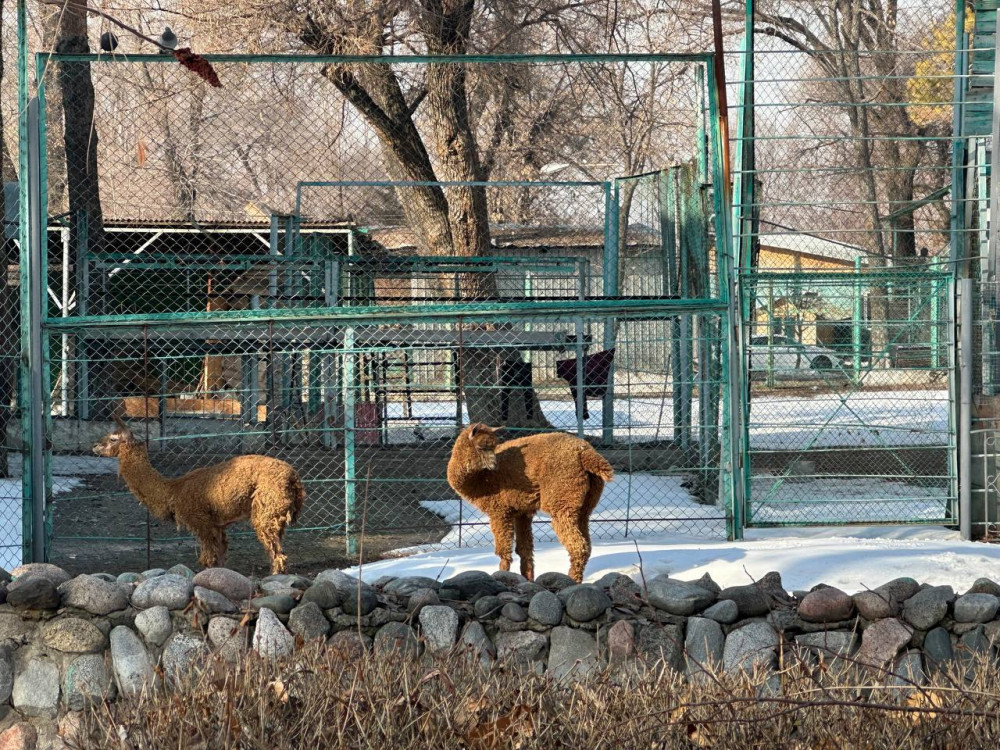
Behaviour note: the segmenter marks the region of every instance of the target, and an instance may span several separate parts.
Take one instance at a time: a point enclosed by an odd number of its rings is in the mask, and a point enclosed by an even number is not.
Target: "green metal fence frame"
[[[940,193],[952,195],[950,223],[951,233],[948,258],[939,281],[947,286],[948,344],[952,367],[948,382],[950,407],[948,413],[950,441],[948,459],[952,498],[958,498],[957,519],[963,539],[971,539],[971,465],[970,454],[972,353],[970,343],[972,293],[967,242],[971,218],[967,207],[966,186],[969,176],[967,146],[960,134],[968,82],[969,36],[965,31],[966,0],[955,0],[956,31],[955,36],[954,110],[951,143],[951,185]],[[739,371],[733,378],[734,395],[730,398],[738,410],[741,429],[737,430],[743,449],[740,454],[749,455],[750,385],[747,375],[749,352],[742,329],[751,320],[753,303],[744,280],[754,274],[754,246],[758,231],[758,205],[756,193],[755,64],[755,22],[756,0],[745,0],[743,31],[739,50],[740,78],[737,103],[737,127],[735,149],[734,198],[731,210],[734,256],[738,270],[735,281],[739,312],[734,318],[740,321],[740,339],[735,347],[741,360]],[[752,467],[748,459],[740,470],[741,496],[734,507],[737,527],[752,526],[750,507]],[[919,207],[919,201],[891,214],[888,220]],[[899,277],[902,281],[907,275],[904,269]]]
[[[741,284],[747,298],[756,297],[755,290],[760,283],[776,283],[787,288],[805,281],[831,284],[858,289],[862,286],[877,286],[890,283],[919,288],[929,284],[933,290],[944,286],[946,298],[953,299],[955,282],[949,265],[942,264],[935,270],[890,269],[886,270],[850,273],[844,272],[799,272],[748,270],[741,273]],[[846,391],[835,393],[842,407],[854,413],[849,404],[850,397],[861,390],[866,376],[875,371],[873,364],[876,360],[887,357],[902,331],[886,341],[884,350],[871,353],[867,368],[861,367],[859,326],[853,325],[852,332],[854,379]],[[790,522],[759,522],[754,519],[754,506],[759,503],[768,503],[768,499],[752,499],[748,489],[743,517],[746,527],[764,528],[818,525],[830,525],[826,522],[796,521]],[[959,475],[953,456],[959,437],[950,418],[948,430],[947,479],[952,489],[948,496],[953,502],[959,499],[953,488]],[[905,321],[894,320],[889,322],[905,326],[919,321],[918,314],[932,310],[940,292],[927,297],[915,310],[911,308]],[[944,367],[935,367],[933,355],[930,369],[943,369],[949,373],[949,380],[954,378],[957,362],[954,349],[950,348]],[[808,446],[795,450],[805,454],[812,449],[833,417],[820,427]],[[952,522],[959,516],[953,506],[947,515],[928,522],[933,523]],[[786,474],[775,478],[771,493],[778,489],[788,478]],[[749,486],[752,475],[753,462],[748,460],[745,480]],[[751,426],[748,419],[744,426],[749,447]],[[860,302],[861,293],[854,291],[854,307]],[[744,322],[745,327],[753,326],[757,322],[748,318]],[[752,456],[753,450],[749,449],[748,456]]]
[[[734,270],[728,189],[724,182],[723,152],[716,65],[721,64],[712,53],[686,54],[500,55],[407,56],[403,57],[219,54],[204,56],[211,63],[272,63],[421,65],[434,64],[504,64],[659,63],[682,62],[699,64],[698,80],[705,90],[700,121],[707,115],[707,148],[701,148],[702,185],[712,184],[718,298],[689,300],[618,300],[618,182],[602,182],[605,198],[605,299],[583,301],[342,308],[324,310],[321,317],[353,328],[363,324],[428,322],[459,319],[470,322],[487,322],[527,316],[588,313],[641,315],[643,311],[676,314],[716,314],[727,320],[730,331],[739,328],[733,315]],[[38,53],[35,58],[36,96],[29,97],[27,34],[25,0],[18,0],[19,160],[22,175],[37,175],[36,182],[21,178],[20,229],[22,320],[32,324],[22,326],[22,353],[19,377],[22,394],[36,393],[22,412],[22,431],[26,445],[23,493],[24,560],[46,560],[46,501],[51,495],[51,474],[44,441],[51,428],[51,411],[43,408],[48,402],[47,333],[58,334],[83,325],[152,327],[174,325],[180,320],[176,314],[79,316],[71,319],[48,317],[44,281],[47,277],[47,254],[42,251],[41,233],[47,225],[46,173],[45,142],[44,100],[46,66],[51,62],[106,64],[120,61],[104,55]],[[740,462],[740,440],[731,428],[739,423],[738,412],[730,406],[734,372],[731,337],[721,337],[722,373],[720,436],[723,440],[720,486],[729,539],[741,536],[741,525],[735,517],[740,484],[733,481],[733,468]],[[217,324],[241,321],[308,321],[318,318],[315,310],[262,310],[184,313],[184,325]],[[161,55],[139,55],[121,59],[130,63],[175,64],[173,58]],[[614,342],[614,324],[605,325],[604,343]],[[604,411],[613,409],[613,396],[605,397]],[[349,408],[345,413],[345,428],[354,415]],[[33,141],[37,151],[28,153]],[[612,438],[609,427],[604,438]],[[345,502],[353,500],[348,491]]]
[[[729,324],[731,335],[723,337],[722,366],[726,374],[720,430],[727,442],[723,452],[723,493],[729,504],[729,538],[741,539],[750,487],[750,467],[745,458],[749,443],[749,385],[744,364],[747,355],[743,327],[752,305],[740,278],[750,265],[756,228],[754,179],[754,131],[753,0],[747,0],[741,64],[742,74],[737,125],[733,206],[728,204],[724,187],[718,90],[711,83],[704,88],[708,148],[703,150],[702,183],[713,185],[713,222],[718,263],[718,294],[714,299],[669,301],[670,310],[679,314],[720,313]],[[19,160],[22,173],[19,233],[22,275],[21,319],[36,320],[50,332],[60,332],[87,322],[97,325],[170,325],[178,320],[171,314],[139,316],[84,316],[65,321],[45,316],[44,291],[37,283],[46,278],[45,260],[35,228],[45,223],[45,151],[29,154],[32,142],[45,143],[44,108],[37,105],[32,117],[27,74],[26,16],[23,0],[18,4],[19,50]],[[461,316],[466,320],[487,322],[501,317],[546,314],[571,314],[582,309],[574,303],[537,302],[453,306],[357,307],[330,312],[331,318],[357,326],[378,321],[399,323],[441,321]],[[23,502],[24,559],[45,559],[37,528],[50,492],[51,477],[38,460],[50,417],[33,406],[22,411],[22,429],[26,445]],[[715,81],[716,57],[708,54],[407,56],[387,60],[392,65],[450,64],[542,64],[638,62],[689,62],[703,65],[705,81]],[[482,183],[486,186],[600,185],[604,191],[606,216],[605,299],[588,301],[586,310],[599,313],[663,310],[663,302],[615,299],[619,290],[617,230],[619,180],[601,182],[577,181]],[[46,390],[44,336],[22,325],[22,356],[19,378],[22,395]],[[382,56],[242,55],[205,55],[212,63],[386,64]],[[964,202],[965,144],[956,138],[953,148],[953,228],[951,270],[962,260],[960,242],[968,221]],[[186,324],[223,323],[244,320],[310,320],[314,311],[266,310],[184,314]],[[49,62],[82,62],[100,64],[112,62],[107,56],[38,54],[34,65],[39,87],[36,102],[44,102],[44,69]],[[329,184],[386,187],[400,184],[387,181],[319,182],[306,181],[296,189],[296,209],[301,210],[301,187]],[[951,431],[959,434],[967,416],[960,412],[956,384],[952,383]],[[956,487],[962,489],[964,460],[956,447],[950,460],[956,467]],[[130,63],[173,63],[162,55],[141,55],[127,58]],[[614,329],[609,323],[603,343],[614,342]],[[957,307],[953,293],[947,306],[953,317]],[[603,409],[610,409],[614,399],[610,388]],[[964,2],[955,3],[959,19],[964,18]],[[950,344],[954,352],[957,334],[952,330]],[[34,170],[39,175],[37,183],[30,181]],[[958,36],[964,38],[960,22]]]

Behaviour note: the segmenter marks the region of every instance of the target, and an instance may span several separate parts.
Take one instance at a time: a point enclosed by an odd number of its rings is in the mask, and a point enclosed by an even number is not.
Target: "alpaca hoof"
[[[287,570],[288,558],[284,555],[278,555],[273,559],[272,565],[271,574],[276,575],[285,573]]]

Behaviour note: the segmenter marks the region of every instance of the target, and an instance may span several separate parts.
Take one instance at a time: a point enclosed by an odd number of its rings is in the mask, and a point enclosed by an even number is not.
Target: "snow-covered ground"
[[[23,528],[22,515],[22,483],[20,478],[12,479],[0,479],[0,567],[9,571],[22,563]],[[53,494],[58,495],[69,491],[80,484],[80,480],[72,477],[53,476],[52,481]]]
[[[750,447],[760,450],[791,450],[839,446],[860,447],[948,445],[948,393],[943,390],[912,391],[861,391],[842,401],[833,393],[814,397],[792,396],[753,397],[750,427]],[[620,442],[635,443],[672,438],[673,403],[671,398],[627,398],[621,393],[615,402],[614,421],[615,436]],[[413,442],[415,428],[427,439],[453,435],[455,408],[454,402],[413,402],[410,418],[403,421],[403,403],[389,403],[389,440],[392,444]],[[557,428],[575,432],[577,424],[575,406],[571,401],[546,399],[540,401],[544,415]],[[597,438],[602,432],[602,413],[599,401],[591,401],[589,419],[584,422],[584,433]],[[695,435],[699,419],[698,405],[696,400],[692,406]],[[468,423],[468,414],[463,410],[463,423]]]
[[[9,469],[13,478],[0,479],[0,567],[9,570],[22,564],[23,527],[22,516],[22,487],[23,463],[20,454],[10,454],[9,459]],[[52,488],[54,497],[72,490],[81,484],[79,477],[97,474],[117,473],[117,460],[91,456],[70,456],[54,455],[52,459]]]
[[[692,581],[707,572],[722,586],[745,584],[764,576],[768,571],[780,571],[786,589],[806,589],[820,583],[836,586],[850,593],[875,587],[895,577],[910,576],[923,583],[954,586],[958,592],[967,588],[980,576],[1000,580],[1000,545],[960,541],[956,533],[940,527],[861,527],[755,531],[743,542],[710,542],[680,535],[666,535],[633,540],[595,543],[584,580],[593,581],[610,572],[620,572],[640,580],[662,573]],[[367,582],[385,575],[419,575],[443,579],[467,570],[497,570],[497,559],[488,548],[437,551],[365,565],[360,573]],[[536,544],[535,572],[568,571],[568,556],[558,543]],[[347,572],[358,576],[357,567]]]
[[[861,479],[821,478],[780,482],[768,477],[757,477],[751,484],[754,519],[761,523],[821,522],[832,523],[838,520],[867,523],[898,519],[933,521],[945,518],[946,491],[942,488],[931,488],[869,478]],[[605,489],[601,501],[591,517],[591,534],[593,539],[612,541],[659,533],[680,532],[701,537],[718,539],[725,536],[725,513],[717,507],[697,503],[685,486],[689,478],[638,472],[618,475]],[[452,496],[422,500],[421,505],[453,525],[441,543],[450,546],[479,543],[490,538],[487,517],[475,507]],[[554,540],[546,514],[540,514],[535,529],[536,540]]]

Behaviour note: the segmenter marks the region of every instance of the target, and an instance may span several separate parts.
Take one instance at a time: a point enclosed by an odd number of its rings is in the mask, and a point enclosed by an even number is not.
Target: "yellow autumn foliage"
[[[911,103],[907,108],[911,119],[919,126],[950,123],[952,117],[953,79],[955,60],[955,18],[953,14],[944,21],[936,25],[930,32],[928,48],[932,54],[916,62],[913,76],[906,83],[907,100]],[[973,18],[970,12],[966,19],[966,29],[971,31]]]

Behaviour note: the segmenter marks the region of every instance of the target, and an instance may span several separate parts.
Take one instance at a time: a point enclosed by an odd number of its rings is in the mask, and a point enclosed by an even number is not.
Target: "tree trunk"
[[[470,113],[465,66],[456,64],[429,65],[423,93],[408,104],[394,70],[388,65],[372,64],[353,69],[329,65],[323,72],[375,131],[381,143],[388,174],[395,180],[410,182],[476,182],[485,179]],[[407,222],[422,250],[429,255],[485,256],[491,253],[487,193],[482,186],[405,185],[396,189]],[[460,378],[470,420],[496,424],[501,421],[505,373],[524,372],[518,348],[502,346],[459,352]],[[427,7],[420,11],[419,27],[430,54],[466,54],[476,0],[457,0],[447,4],[429,0]],[[507,415],[509,426],[526,427],[548,426],[533,388],[527,401],[516,397],[525,391],[514,386]],[[464,300],[489,300],[498,296],[497,280],[493,274],[461,274],[459,291]],[[319,27],[314,19],[308,19],[300,35],[305,43],[324,54],[338,54],[338,31]],[[429,110],[437,172],[414,118],[415,109],[425,99]],[[509,330],[511,339],[518,335],[512,325],[486,326],[502,340]]]
[[[180,216],[185,223],[195,224],[197,192],[196,183],[202,143],[201,135],[206,87],[199,80],[189,92],[189,129],[178,136],[174,131],[170,117],[170,98],[165,96],[161,109],[161,118],[164,135],[164,151],[168,177],[171,183]],[[147,66],[144,66],[145,77],[152,90],[163,89],[155,84]],[[180,147],[185,144],[189,145],[191,152],[189,158],[185,161]]]
[[[77,267],[84,262],[82,245],[76,218],[83,215],[87,223],[87,248],[90,254],[103,252],[105,241],[98,169],[98,138],[94,117],[95,96],[89,63],[75,62],[59,64],[56,79],[63,108],[66,179],[70,217],[70,239]],[[88,352],[90,393],[90,419],[110,420],[114,411],[114,390],[112,360],[115,353],[109,350],[93,349]],[[88,54],[90,50],[87,34],[87,14],[85,0],[69,0],[61,14],[56,51],[65,54]],[[91,315],[106,314],[106,292],[103,273],[95,270],[88,281],[89,293],[87,313]]]

